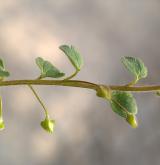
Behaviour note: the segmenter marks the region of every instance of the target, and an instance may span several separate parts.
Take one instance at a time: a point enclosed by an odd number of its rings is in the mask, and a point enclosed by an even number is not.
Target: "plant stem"
[[[36,92],[34,88],[30,85],[27,86],[32,90],[32,91],[35,96],[43,108],[45,113],[46,117],[48,117],[48,113],[47,109],[44,104],[43,102]]]
[[[109,85],[97,84],[85,81],[71,80],[38,80],[11,80],[7,81],[2,81],[0,82],[0,86],[8,86],[25,85],[48,85],[63,86],[76,87],[92,89],[97,91],[98,90],[100,85],[102,85],[107,88],[110,88],[112,90],[126,91],[139,92],[148,92],[159,91],[160,89],[160,85],[153,85],[135,86],[127,86],[123,85],[121,86],[113,85]]]

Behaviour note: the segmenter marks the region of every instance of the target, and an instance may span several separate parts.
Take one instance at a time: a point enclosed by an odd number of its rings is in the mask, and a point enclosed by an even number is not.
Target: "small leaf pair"
[[[118,91],[113,91],[112,93],[109,101],[113,111],[119,115],[120,116],[126,119],[127,122],[134,128],[136,128],[138,125],[136,117],[137,111],[138,113],[136,101],[133,96],[130,92]],[[134,80],[130,83],[126,85],[129,86],[134,85],[141,79],[147,77],[147,73],[148,73],[146,66],[144,64],[140,59],[132,57],[123,57],[122,60],[122,62],[128,71],[134,75]]]
[[[36,63],[40,69],[41,71],[40,79],[48,77],[55,78],[60,78],[64,76],[66,74],[62,72],[58,69],[51,63],[48,61],[47,61],[40,57],[39,57],[37,58],[36,59]],[[66,78],[66,79],[70,79],[74,77],[80,70],[83,64],[83,60],[79,53],[78,52],[73,46],[69,47],[68,45],[63,45],[59,47],[65,54],[69,59],[73,66],[75,67],[76,71],[74,74]]]

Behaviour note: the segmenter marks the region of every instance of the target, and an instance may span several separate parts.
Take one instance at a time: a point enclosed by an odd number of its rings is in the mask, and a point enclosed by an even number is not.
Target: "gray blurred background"
[[[133,56],[141,58],[147,66],[149,71],[148,78],[140,81],[140,84],[160,84],[160,0],[87,0],[60,0],[56,1],[52,0],[6,0],[0,2],[0,57],[5,60],[6,66],[11,73],[10,79],[36,78],[39,74],[39,70],[35,64],[34,59],[39,56],[51,61],[59,68],[68,75],[74,71],[67,58],[58,48],[60,44],[72,44],[80,51],[84,58],[85,64],[77,79],[106,84],[124,84],[133,79],[123,67],[120,62],[121,56]],[[38,125],[44,117],[42,109],[32,94],[29,88],[25,86],[18,86],[16,87],[5,87],[1,88],[1,94],[3,98],[4,106],[4,116],[6,127],[5,131],[0,132],[0,164],[3,165],[103,165],[148,165],[152,164],[156,165],[160,165],[160,98],[156,97],[153,93],[147,93],[135,94],[139,108],[138,121],[139,119],[139,129],[133,129],[123,120],[111,111],[110,107],[104,100],[97,98],[94,91],[84,89],[63,87],[46,87],[35,86],[38,92],[46,103],[50,114],[56,121],[56,129],[53,135],[48,134]]]

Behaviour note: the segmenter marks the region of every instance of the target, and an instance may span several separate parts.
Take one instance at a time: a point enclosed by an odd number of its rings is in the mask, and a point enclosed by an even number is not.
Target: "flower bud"
[[[101,97],[108,100],[111,100],[111,89],[109,87],[105,87],[101,85],[99,86],[99,90],[97,90],[97,94],[95,94],[99,97]]]
[[[47,116],[44,121],[41,122],[41,127],[45,130],[50,133],[53,133],[55,125],[55,121],[54,120],[50,120]]]
[[[137,128],[138,126],[138,125],[137,121],[136,116],[128,114],[126,120],[133,128]]]

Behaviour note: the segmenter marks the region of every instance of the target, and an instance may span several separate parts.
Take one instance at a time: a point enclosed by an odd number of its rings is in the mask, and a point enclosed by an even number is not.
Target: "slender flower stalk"
[[[38,95],[34,88],[33,89],[32,85],[28,85],[28,86],[31,90],[37,99],[41,106],[42,106],[45,113],[46,117],[48,117],[48,112],[46,107],[41,99]]]

